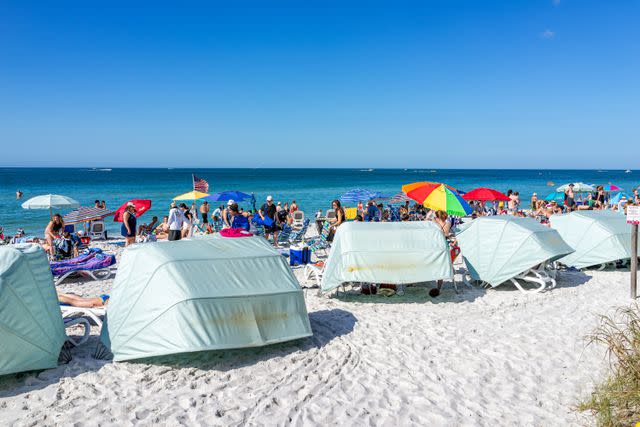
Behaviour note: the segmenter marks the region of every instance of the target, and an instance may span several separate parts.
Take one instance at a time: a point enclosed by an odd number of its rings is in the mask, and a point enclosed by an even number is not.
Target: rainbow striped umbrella
[[[421,183],[415,183],[406,185],[402,187],[402,191],[409,197],[426,207],[435,210],[441,210],[447,212],[449,215],[462,217],[472,213],[472,208],[453,188],[440,183],[426,182]]]

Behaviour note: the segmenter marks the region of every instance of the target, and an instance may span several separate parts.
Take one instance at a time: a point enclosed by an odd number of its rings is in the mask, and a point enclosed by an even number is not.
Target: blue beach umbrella
[[[563,193],[565,192],[553,192],[544,198],[545,201],[564,201],[565,194]]]
[[[252,200],[252,195],[243,192],[237,191],[224,191],[222,192],[214,193],[202,199],[211,202],[215,202],[233,200],[237,202],[239,201]]]
[[[341,203],[345,204],[362,202],[366,202],[373,199],[380,198],[381,193],[366,189],[357,188],[348,191],[340,197]]]

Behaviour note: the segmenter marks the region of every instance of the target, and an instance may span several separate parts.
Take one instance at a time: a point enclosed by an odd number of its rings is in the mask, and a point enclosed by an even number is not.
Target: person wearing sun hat
[[[232,199],[229,199],[227,203],[226,207],[223,209],[221,214],[224,228],[230,228],[231,224],[232,214],[229,208],[237,203]]]
[[[121,235],[126,239],[125,246],[135,243],[135,240],[137,228],[137,219],[135,215],[136,210],[134,203],[128,201],[122,218]]]

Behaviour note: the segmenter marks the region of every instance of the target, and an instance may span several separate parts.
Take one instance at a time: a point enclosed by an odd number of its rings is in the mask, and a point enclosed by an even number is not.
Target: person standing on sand
[[[182,236],[182,229],[185,217],[181,210],[177,206],[174,201],[170,206],[169,218],[168,219],[169,231],[168,240],[173,241],[180,240]]]
[[[565,206],[567,207],[567,211],[570,212],[574,210],[575,204],[575,194],[573,189],[575,184],[571,183],[565,190],[564,201]]]
[[[54,256],[55,254],[55,247],[54,243],[55,239],[60,238],[63,230],[64,230],[64,222],[60,214],[54,214],[51,220],[48,224],[45,230],[45,239],[46,245],[45,249],[49,255]]]
[[[273,198],[270,194],[266,199],[266,203],[263,204],[258,213],[263,221],[267,218],[271,219],[272,225],[270,226],[264,226],[265,230],[265,238],[269,238],[270,235],[273,235],[274,241],[274,246],[278,247],[277,243],[278,239],[278,231],[276,221],[276,206],[273,202]]]
[[[532,210],[536,210],[537,209],[537,205],[538,199],[537,194],[538,193],[534,192],[531,198],[531,208]]]
[[[204,201],[202,205],[200,207],[200,215],[201,213],[203,227],[206,229],[208,225],[208,219],[210,208],[208,201]]]
[[[122,218],[123,222],[122,221],[121,232],[122,236],[126,238],[125,247],[131,244],[135,243],[136,234],[137,228],[137,220],[135,214],[135,206],[133,203],[129,202],[126,207]]]

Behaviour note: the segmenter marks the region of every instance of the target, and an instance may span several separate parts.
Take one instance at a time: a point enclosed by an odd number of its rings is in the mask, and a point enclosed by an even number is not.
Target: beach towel
[[[251,237],[253,234],[243,229],[237,228],[227,228],[220,231],[220,235],[224,237],[231,238]]]
[[[51,271],[54,276],[61,276],[70,272],[77,271],[82,271],[101,270],[107,268],[116,263],[115,255],[98,253],[94,257],[90,258],[84,262],[73,264],[63,265],[56,267],[51,267]]]

